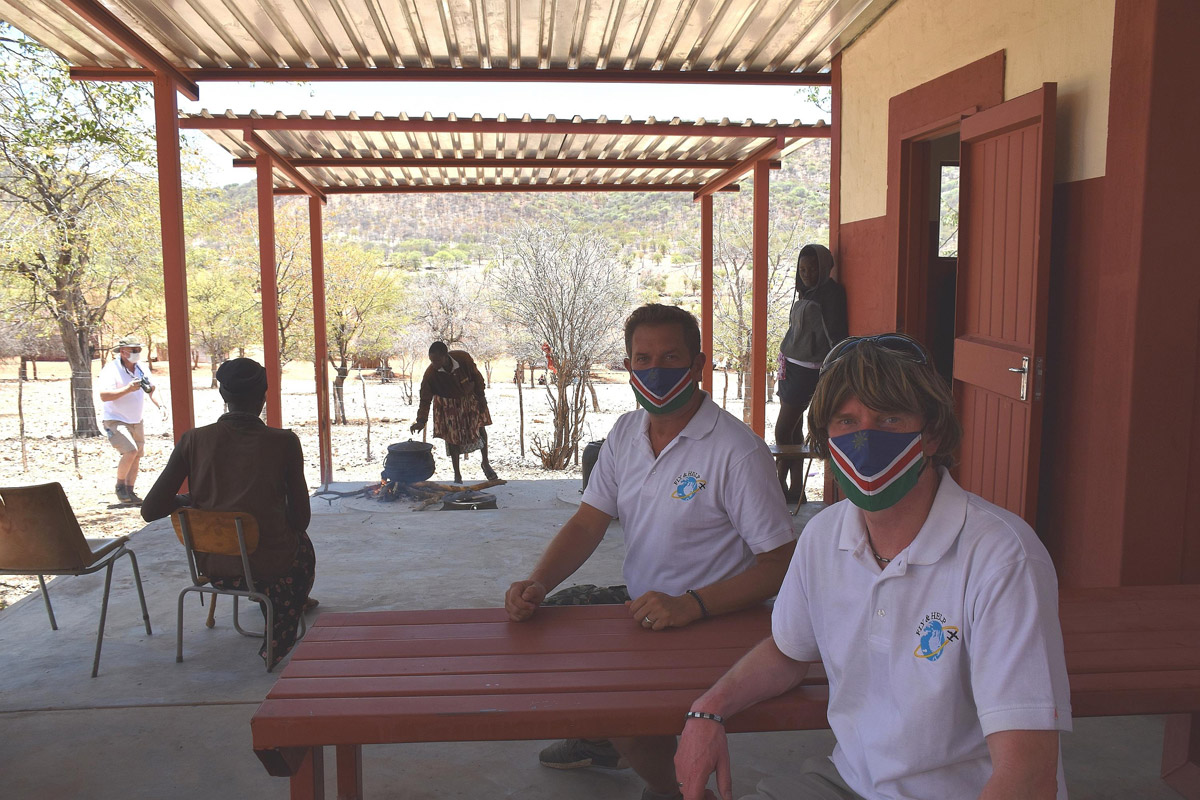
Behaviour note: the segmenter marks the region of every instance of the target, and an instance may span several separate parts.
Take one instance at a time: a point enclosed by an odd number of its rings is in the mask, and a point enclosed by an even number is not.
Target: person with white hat
[[[154,397],[156,386],[139,365],[143,345],[135,336],[125,336],[111,349],[119,355],[102,368],[99,377],[99,395],[102,402],[102,427],[110,443],[120,454],[117,470],[116,494],[121,504],[140,505],[142,501],[134,491],[141,458],[144,453],[143,407],[146,396],[165,414],[165,409]]]

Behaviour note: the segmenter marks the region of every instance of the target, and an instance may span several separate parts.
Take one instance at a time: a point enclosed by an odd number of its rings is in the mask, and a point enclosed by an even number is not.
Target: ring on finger
[[[643,620],[643,623],[653,625],[656,621],[649,616],[650,615],[646,615]]]

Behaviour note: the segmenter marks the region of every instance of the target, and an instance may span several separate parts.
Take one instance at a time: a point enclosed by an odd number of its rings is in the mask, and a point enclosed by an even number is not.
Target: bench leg
[[[290,779],[290,800],[324,800],[324,772],[323,747],[318,746],[310,748],[297,769]]]
[[[336,745],[336,766],[337,800],[363,800],[362,785],[362,772],[361,745]]]
[[[1193,800],[1200,800],[1200,714],[1180,714],[1167,716],[1165,723],[1162,774],[1164,782],[1186,799]]]

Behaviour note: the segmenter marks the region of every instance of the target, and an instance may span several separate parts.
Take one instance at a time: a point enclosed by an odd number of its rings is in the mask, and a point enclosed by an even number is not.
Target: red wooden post
[[[278,334],[278,320],[273,183],[273,165],[270,156],[260,153],[257,157],[257,200],[259,227],[260,259],[260,292],[262,303],[264,366],[269,377],[266,402],[267,424],[273,427],[282,427],[280,350]]]
[[[336,756],[336,774],[337,796],[338,800],[363,800],[362,783],[362,774],[361,745],[337,745],[335,750]]]
[[[842,56],[839,52],[833,59],[830,66],[831,88],[831,111],[830,116],[831,138],[829,204],[829,248],[834,256],[835,264],[841,264],[840,235],[841,208],[841,130],[841,108],[842,104],[841,89],[841,64]],[[841,499],[832,469],[824,471],[823,501],[831,504]],[[844,282],[839,274],[839,281]]]
[[[310,749],[294,775],[290,778],[290,800],[325,800],[323,746],[315,746]]]
[[[331,426],[330,422],[328,360],[326,330],[325,282],[324,278],[322,202],[320,198],[309,196],[311,258],[313,295],[314,352],[314,367],[317,399],[320,481],[323,486],[332,482]]]
[[[702,349],[708,359],[703,371],[702,388],[711,394],[713,386],[713,349],[715,312],[714,307],[713,278],[713,196],[709,194],[701,198],[701,310]]]
[[[186,430],[194,428],[194,417],[191,374],[191,353],[188,314],[181,167],[176,87],[170,78],[159,76],[154,81],[155,119],[165,304],[173,430],[176,442]]]
[[[767,336],[768,248],[769,181],[770,163],[768,159],[757,161],[754,167],[753,226],[752,323],[750,380],[752,405],[750,428],[761,437],[765,432],[766,371],[767,363],[766,340]]]

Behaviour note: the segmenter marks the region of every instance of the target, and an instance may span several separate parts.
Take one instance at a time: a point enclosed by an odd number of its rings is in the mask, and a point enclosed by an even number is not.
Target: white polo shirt
[[[633,599],[651,590],[677,595],[737,575],[754,564],[755,554],[772,550],[797,538],[767,445],[742,422],[720,408],[703,392],[703,401],[683,431],[655,457],[649,440],[649,413],[641,409],[621,415],[604,442],[582,501],[622,521],[625,533],[624,578]]]
[[[142,421],[144,404],[146,393],[139,390],[122,396],[116,400],[103,402],[102,411],[102,419],[136,424]],[[118,354],[103,367],[98,377],[98,386],[100,391],[119,391],[135,380],[140,380],[144,375],[139,364],[135,364],[133,374],[126,370]]]
[[[830,681],[829,721],[838,741],[832,758],[847,785],[866,798],[976,798],[992,772],[985,736],[1003,730],[1071,730],[1070,696],[1057,603],[1057,580],[1052,562],[1033,530],[1019,517],[961,489],[943,468],[935,503],[915,540],[881,571],[869,548],[862,512],[846,500],[815,516],[805,528],[774,608],[772,625],[775,642],[784,654],[799,661],[822,661]],[[1067,797],[1059,760],[1059,798]]]

